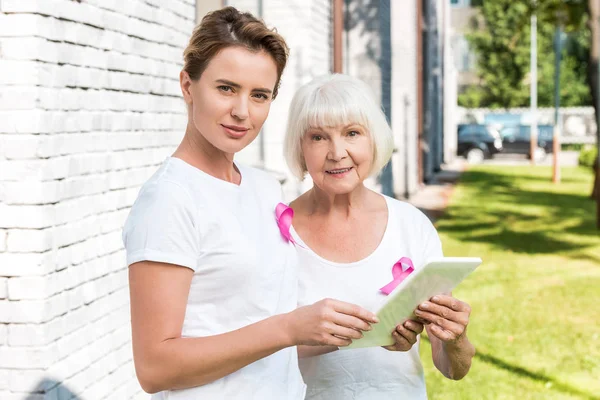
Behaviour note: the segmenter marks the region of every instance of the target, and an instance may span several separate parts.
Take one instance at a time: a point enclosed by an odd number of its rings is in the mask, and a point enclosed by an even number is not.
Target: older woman
[[[373,309],[381,299],[379,288],[389,282],[393,265],[402,257],[409,257],[417,269],[429,258],[442,256],[442,248],[437,232],[426,216],[413,206],[379,194],[365,187],[364,180],[379,171],[389,160],[393,145],[391,130],[369,87],[357,79],[341,75],[333,75],[310,82],[299,90],[292,101],[285,144],[286,159],[291,170],[301,179],[308,173],[313,180],[313,187],[290,204],[295,213],[291,233],[298,245],[300,272],[299,305],[310,304],[325,297],[331,297]],[[299,346],[300,368],[308,388],[307,399],[426,399],[426,389],[417,344],[419,335],[425,327],[429,335],[435,366],[448,378],[461,379],[469,370],[474,350],[465,333],[470,311],[469,305],[448,295],[439,295],[420,305],[416,311],[419,320],[408,320],[399,324],[393,334],[395,345],[385,348],[373,348],[339,351],[333,346],[317,348]]]

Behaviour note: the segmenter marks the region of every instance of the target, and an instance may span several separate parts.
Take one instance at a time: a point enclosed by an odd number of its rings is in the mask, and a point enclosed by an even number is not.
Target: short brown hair
[[[233,46],[239,46],[254,52],[264,51],[272,57],[276,64],[278,76],[273,93],[273,99],[277,94],[281,77],[288,58],[288,47],[282,36],[277,33],[275,29],[269,29],[263,22],[247,12],[243,13],[230,6],[209,13],[204,17],[199,25],[195,28],[188,45],[184,52],[184,69],[189,75],[192,80],[198,80],[210,61],[217,53],[225,48]]]

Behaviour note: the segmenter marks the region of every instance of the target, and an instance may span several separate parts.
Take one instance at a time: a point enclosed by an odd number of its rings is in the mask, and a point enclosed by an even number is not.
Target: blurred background
[[[132,363],[127,275],[120,231],[140,187],[182,139],[187,118],[178,83],[183,51],[195,25],[208,12],[228,4],[256,14],[285,37],[292,51],[279,93],[259,138],[238,156],[238,161],[267,170],[282,182],[287,201],[311,187],[309,181],[297,182],[287,170],[281,153],[288,106],[297,87],[328,72],[344,72],[367,81],[376,93],[392,127],[396,147],[390,164],[368,184],[376,190],[416,204],[437,224],[447,256],[482,256],[485,264],[454,293],[474,308],[468,334],[478,349],[470,374],[460,382],[447,381],[433,368],[426,336],[421,349],[430,399],[600,399],[600,218],[600,189],[592,194],[598,141],[597,118],[600,35],[600,1],[591,0],[133,0],[0,0],[0,400],[150,398],[139,388]]]

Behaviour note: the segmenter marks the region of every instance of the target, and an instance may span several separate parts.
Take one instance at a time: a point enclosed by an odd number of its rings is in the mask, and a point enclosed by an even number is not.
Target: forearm
[[[339,348],[336,346],[313,346],[301,345],[297,347],[298,351],[298,358],[304,358],[322,355],[330,353],[338,350]]]
[[[475,348],[470,342],[465,334],[463,337],[456,342],[452,343],[444,343],[440,341],[440,346],[435,346],[436,348],[433,354],[433,360],[436,367],[443,375],[450,379],[457,380],[464,378],[470,369],[472,359],[475,354]]]
[[[181,389],[204,385],[228,375],[256,361],[292,345],[285,329],[285,319],[283,315],[278,315],[232,332],[213,336],[196,338],[175,338],[164,341],[157,345],[143,357],[136,357],[136,370],[142,387],[148,392],[153,393],[164,390]]]

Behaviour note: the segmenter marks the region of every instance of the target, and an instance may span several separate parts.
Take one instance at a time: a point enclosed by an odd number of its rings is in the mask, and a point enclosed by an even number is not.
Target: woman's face
[[[315,185],[327,193],[332,195],[349,193],[361,185],[368,176],[373,162],[373,152],[372,141],[366,128],[356,124],[344,126],[314,128],[307,131],[302,141],[302,149],[307,170]]]
[[[252,52],[240,47],[228,47],[219,52],[209,63],[197,81],[191,81],[187,73],[182,72],[180,78],[182,90],[189,110],[189,123],[193,124],[202,137],[215,148],[227,154],[233,154],[243,149],[255,139],[268,115],[277,78],[277,67],[272,57],[265,52]]]

